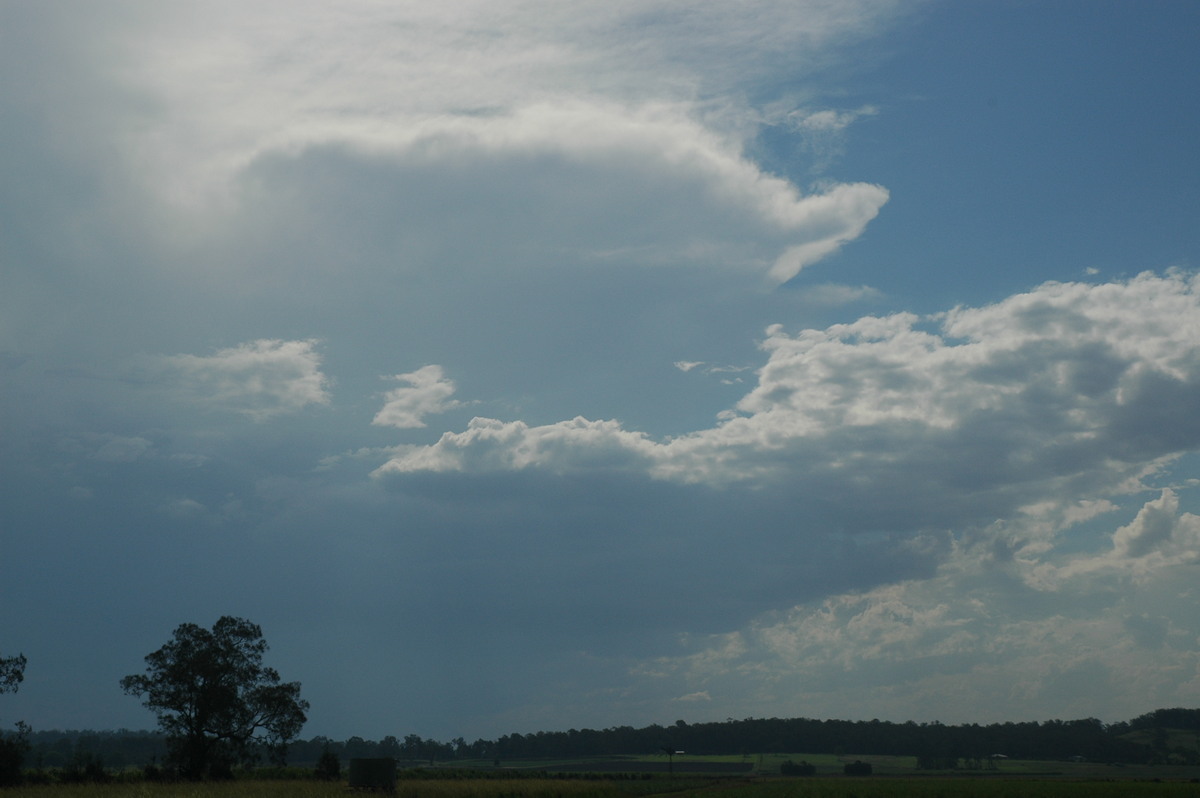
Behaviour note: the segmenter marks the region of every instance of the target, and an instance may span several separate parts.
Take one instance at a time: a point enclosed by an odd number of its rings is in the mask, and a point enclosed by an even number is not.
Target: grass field
[[[333,798],[345,798],[349,794],[346,782],[290,781],[264,781],[255,780],[193,784],[189,783],[175,784],[144,783],[136,784],[22,786],[0,790],[2,798]],[[622,795],[608,782],[569,782],[547,779],[453,781],[441,780],[399,782],[396,795],[408,798],[532,798],[618,798]]]
[[[486,767],[477,778],[442,772],[442,778],[425,778],[421,771],[403,771],[395,794],[401,798],[701,798],[985,798],[1174,798],[1179,795],[1200,798],[1200,767],[1161,766],[1118,766],[1095,763],[1004,760],[993,770],[929,772],[917,770],[913,757],[800,754],[768,754],[713,757],[675,757],[675,775],[645,773],[635,778],[543,777],[535,771],[582,763],[560,761],[508,762],[512,770]],[[230,782],[195,784],[134,783],[28,786],[0,789],[0,798],[324,798],[349,795],[346,782],[247,779]],[[732,776],[688,774],[688,767],[698,762],[742,763],[748,766],[747,774]],[[816,777],[778,777],[780,763],[807,761],[817,767]],[[607,770],[621,761],[635,770],[639,763],[664,763],[661,757],[599,758],[591,761]],[[843,764],[857,760],[872,764],[874,775],[865,777],[841,776]]]
[[[1110,782],[1012,778],[911,778],[877,777],[865,778],[720,780],[686,786],[665,782],[653,786],[669,789],[663,792],[637,792],[651,784],[635,782],[634,792],[626,791],[633,785],[614,782],[574,782],[558,780],[403,781],[395,794],[401,798],[632,798],[669,795],[675,798],[901,798],[1144,798],[1193,798],[1200,794],[1200,784],[1187,782],[1118,781]],[[226,798],[346,798],[348,791],[344,783],[319,783],[311,781],[250,781],[206,784],[145,784],[37,786],[9,788],[0,792],[6,798]]]

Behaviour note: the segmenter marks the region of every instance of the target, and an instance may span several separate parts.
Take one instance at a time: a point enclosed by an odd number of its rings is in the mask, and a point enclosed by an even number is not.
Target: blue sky
[[[305,735],[487,737],[512,732],[766,716],[978,721],[1092,717],[1111,720],[1200,701],[1200,599],[1192,578],[1200,558],[1200,280],[1197,5],[1186,2],[789,2],[739,4],[464,2],[437,9],[370,3],[0,3],[0,655],[27,654],[26,682],[0,703],[0,723],[49,728],[150,728],[154,719],[116,685],[180,624],[239,614],[263,626],[273,665],[313,703]]]

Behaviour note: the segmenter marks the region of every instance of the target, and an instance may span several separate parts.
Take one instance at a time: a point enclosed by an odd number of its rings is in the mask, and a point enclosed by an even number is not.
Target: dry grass
[[[236,781],[230,782],[165,784],[161,783],[55,785],[49,786],[21,786],[0,791],[0,798],[334,798],[346,798],[350,794],[345,782],[291,781]],[[395,794],[401,798],[618,798],[622,794],[609,782],[594,782],[530,779],[505,780],[489,779],[485,780],[416,780],[399,782]]]

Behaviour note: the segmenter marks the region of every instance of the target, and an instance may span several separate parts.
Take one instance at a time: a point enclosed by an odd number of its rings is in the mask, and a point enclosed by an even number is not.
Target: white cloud
[[[192,519],[202,517],[208,513],[208,509],[201,503],[193,499],[184,497],[175,499],[164,504],[161,511],[177,519]]]
[[[297,192],[294,186],[277,182],[290,178],[325,181],[298,193],[320,196],[337,177],[336,165],[356,176],[351,165],[364,159],[377,171],[396,174],[384,197],[397,205],[404,245],[416,248],[434,230],[460,223],[470,241],[479,236],[479,252],[470,259],[489,261],[508,248],[528,267],[530,250],[539,247],[551,253],[539,260],[550,268],[592,259],[653,266],[702,264],[782,282],[859,236],[889,198],[886,188],[866,183],[830,184],[808,194],[782,178],[765,173],[744,154],[741,141],[706,125],[686,104],[654,102],[632,105],[572,99],[551,104],[539,103],[487,115],[440,115],[388,131],[382,139],[315,142],[307,148],[264,150],[242,175],[240,200],[254,206],[265,185],[273,198]],[[460,245],[443,240],[426,246]]]
[[[372,424],[404,429],[426,427],[424,416],[441,413],[458,406],[462,403],[449,399],[456,391],[455,383],[445,377],[443,369],[436,365],[427,365],[413,372],[396,375],[393,379],[407,383],[409,387],[398,387],[387,392],[384,405],[373,419]]]
[[[753,266],[781,282],[860,235],[889,197],[885,188],[865,183],[835,184],[808,194],[759,168],[743,154],[763,114],[738,100],[782,58],[796,73],[842,43],[870,34],[902,10],[892,0],[862,0],[833,7],[826,3],[759,0],[735,10],[661,4],[583,2],[566,13],[551,3],[471,3],[448,10],[415,10],[359,0],[330,8],[324,3],[241,5],[162,9],[119,27],[105,18],[103,40],[121,55],[121,69],[107,75],[142,101],[138,123],[100,126],[116,137],[123,167],[153,196],[184,215],[145,231],[184,244],[212,235],[211,226],[237,227],[254,208],[243,183],[258,163],[328,148],[344,148],[361,156],[462,166],[478,159],[501,164],[527,164],[530,159],[560,158],[601,167],[623,162],[713,205],[712,220],[732,217],[735,228],[752,223],[767,252]],[[708,251],[722,243],[721,225],[700,241],[671,242],[672,262],[681,250]],[[619,213],[627,194],[599,202],[604,213]]]
[[[877,107],[867,105],[853,110],[824,109],[820,110],[798,109],[785,114],[784,123],[802,136],[802,146],[814,160],[810,170],[817,173],[825,170],[844,152],[844,131],[852,124],[863,118],[878,115]]]
[[[1170,539],[1191,550],[1188,558],[1151,558],[1150,562],[1073,550],[1077,547],[1025,549],[1019,557],[999,556],[1002,541],[1037,533],[1025,528],[1044,519],[1030,518],[1006,524],[996,537],[961,543],[931,579],[902,581],[859,592],[835,594],[817,603],[767,615],[738,631],[681,643],[687,653],[652,660],[639,669],[644,678],[680,683],[721,696],[716,709],[758,714],[769,711],[797,712],[809,716],[874,716],[902,719],[987,722],[1022,717],[1087,717],[1095,714],[1095,691],[1106,691],[1108,711],[1127,718],[1167,695],[1184,706],[1200,700],[1200,654],[1194,649],[1200,611],[1192,574],[1197,550],[1196,517],[1177,513],[1168,491],[1146,504],[1135,521],[1115,534],[1118,545],[1152,525],[1173,531],[1156,535],[1160,546]],[[1048,567],[1071,576],[1050,585],[1034,574]]]
[[[1200,550],[1195,547],[1200,541],[1200,518],[1190,513],[1178,516],[1178,499],[1174,491],[1165,488],[1159,499],[1146,504],[1131,523],[1118,529],[1113,537],[1114,552],[1118,557],[1129,558],[1144,557],[1156,551],[1160,551],[1171,544],[1181,544],[1194,557],[1200,557]]]
[[[1064,563],[1047,562],[1035,569],[1030,578],[1034,583],[1047,589],[1068,590],[1079,584],[1115,579],[1142,582],[1158,578],[1175,567],[1194,566],[1200,559],[1200,516],[1187,512],[1180,512],[1178,493],[1170,488],[1163,488],[1158,497],[1145,503],[1131,522],[1116,529],[1111,536],[1111,550],[1101,553],[1073,558]]]
[[[262,421],[281,414],[297,411],[309,405],[329,405],[328,378],[320,371],[321,357],[312,340],[279,340],[261,339],[218,351],[208,356],[181,354],[161,358],[158,363],[185,397],[219,409],[241,413],[257,421]]]
[[[149,131],[145,141],[153,150],[181,146],[244,160],[260,149],[332,140],[384,139],[399,135],[415,121],[450,115],[476,117],[566,98],[596,98],[634,106],[646,101],[692,102],[698,97],[726,96],[768,74],[783,57],[793,69],[803,69],[843,42],[869,35],[903,10],[892,0],[861,0],[851,3],[756,1],[733,8],[674,3],[579,2],[566,9],[551,2],[465,2],[449,8],[420,8],[359,0],[332,7],[318,2],[213,5],[160,11],[124,34],[134,57],[125,62],[125,77],[139,81],[169,105],[170,137]],[[730,113],[720,106],[710,116]]]
[[[883,187],[860,183],[835,186],[825,194],[810,198],[807,203],[797,203],[794,224],[799,229],[821,231],[809,241],[789,247],[776,261],[770,271],[770,277],[780,283],[792,278],[804,268],[834,252],[846,243],[861,235],[868,223],[876,217],[889,195]]]
[[[850,111],[841,111],[829,109],[814,111],[799,109],[788,114],[787,119],[790,125],[800,130],[807,131],[821,131],[840,132],[859,119],[866,116],[873,116],[878,113],[878,109],[872,106],[864,106],[858,109]]]
[[[913,5],[887,1],[751,0],[747,3],[472,1],[443,6],[354,0],[178,5],[126,0],[109,7],[0,6],[22,32],[0,58],[23,77],[5,86],[4,155],[13,175],[4,250],[16,268],[0,317],[10,383],[2,398],[18,437],[5,472],[29,544],[83,552],[115,535],[135,543],[170,521],[220,531],[185,541],[198,578],[180,582],[160,616],[229,604],[261,557],[228,558],[228,546],[282,556],[280,590],[243,590],[246,609],[302,640],[315,612],[351,639],[379,639],[369,604],[397,607],[389,641],[417,641],[421,658],[372,649],[354,682],[450,684],[411,716],[431,732],[492,724],[520,700],[551,727],[568,714],[636,723],[633,693],[648,684],[656,706],[723,716],[871,712],[905,719],[936,711],[981,721],[980,705],[1011,715],[1093,714],[1085,689],[1105,691],[1104,712],[1138,714],[1165,696],[1197,697],[1196,516],[1184,479],[1145,495],[1177,457],[1200,446],[1200,327],[1195,278],[1179,272],[1100,285],[1050,283],[989,306],[864,318],[826,328],[829,306],[880,299],[861,275],[764,292],[864,234],[889,197],[881,185],[783,180],[753,158],[795,175],[794,144],[824,169],[874,107],[827,109],[839,47]],[[217,435],[196,407],[261,420],[302,416]],[[101,572],[145,594],[144,566],[128,557]],[[168,356],[136,375],[120,367],[147,343]],[[461,390],[486,400],[487,415],[462,426]],[[21,496],[75,496],[47,517]],[[483,651],[492,674],[481,680],[459,648]],[[418,445],[383,448],[402,431],[427,428]],[[910,200],[927,173],[894,171]],[[680,656],[628,664],[661,652],[685,629]],[[332,403],[330,373],[338,376],[339,411],[303,413]],[[757,353],[745,333],[773,321]],[[464,629],[463,646],[444,646],[444,628]],[[329,529],[345,530],[346,545],[329,547]],[[387,728],[384,715],[344,720]]]
[[[111,434],[97,436],[102,442],[93,455],[95,459],[108,462],[131,462],[148,454],[153,448],[153,443],[144,437],[136,436],[122,436]]]
[[[684,702],[688,703],[699,702],[709,702],[712,700],[708,691],[696,691],[696,692],[685,694],[673,699],[678,702]]]
[[[876,301],[883,298],[882,292],[875,288],[866,285],[856,286],[833,284],[821,284],[806,289],[803,294],[804,299],[815,304],[831,306],[850,304],[855,302]]]
[[[706,375],[735,374],[751,370],[748,366],[719,365],[706,363],[702,361],[678,361],[673,365],[682,372],[690,372],[697,369],[702,373]],[[741,382],[741,378],[735,378],[732,380],[726,379],[725,382],[730,385],[733,382]]]
[[[395,456],[375,472],[377,477],[420,471],[487,472],[517,470],[534,467],[557,473],[598,470],[628,470],[631,465],[645,467],[641,461],[653,452],[654,446],[643,434],[626,431],[616,421],[592,421],[578,418],[550,425],[531,427],[522,421],[508,423],[486,418],[473,418],[463,433],[445,433],[435,445],[427,446],[397,447]]]
[[[1200,444],[1200,421],[1189,410],[1200,398],[1200,304],[1194,277],[1175,272],[1162,276],[1145,274],[1127,282],[1099,285],[1050,283],[985,308],[959,308],[940,317],[941,332],[923,329],[928,322],[906,313],[791,334],[774,325],[762,345],[768,356],[754,388],[736,405],[736,413],[714,427],[660,442],[610,421],[575,420],[540,426],[478,418],[463,433],[447,433],[432,446],[403,448],[377,475],[424,470],[483,472],[540,468],[553,473],[601,465],[682,483],[788,485],[852,518],[865,511],[899,529],[984,522],[1066,494],[1076,501],[1097,501],[1141,488],[1141,479],[1169,459]]]

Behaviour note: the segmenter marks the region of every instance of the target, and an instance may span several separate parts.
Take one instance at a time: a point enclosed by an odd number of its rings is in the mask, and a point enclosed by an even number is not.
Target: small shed
[[[394,792],[396,788],[397,772],[395,758],[352,758],[349,763],[348,786],[354,790],[365,790]]]

